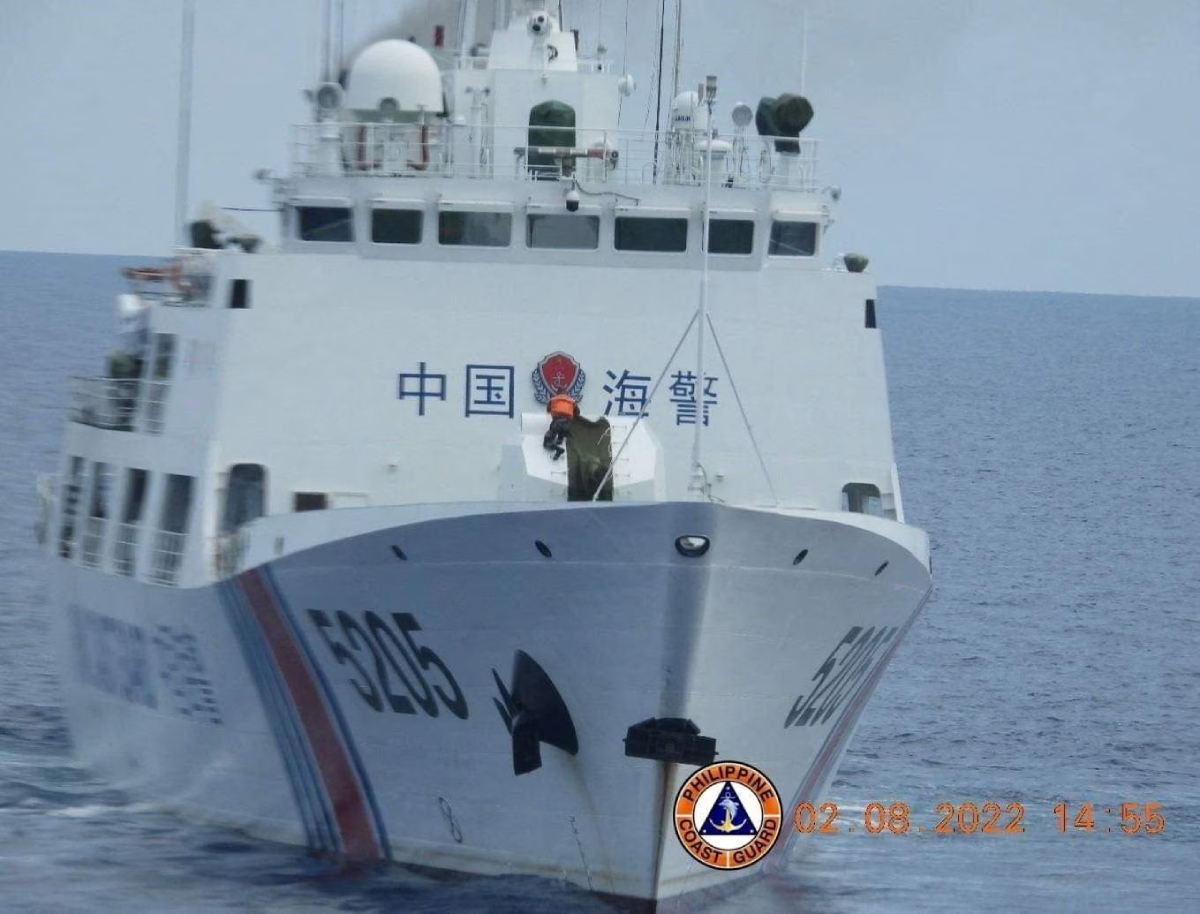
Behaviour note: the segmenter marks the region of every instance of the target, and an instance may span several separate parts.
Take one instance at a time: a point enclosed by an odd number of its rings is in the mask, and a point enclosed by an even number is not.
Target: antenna
[[[180,91],[177,151],[175,222],[178,233],[179,246],[188,246],[190,239],[187,223],[188,215],[188,189],[190,170],[190,140],[192,113],[192,90],[195,10],[194,0],[185,0],[182,12]]]
[[[344,61],[345,31],[345,9],[344,0],[334,0],[336,15],[331,30],[336,26],[336,31],[332,33],[337,36],[331,40],[331,50],[332,66],[337,70],[330,75],[330,81],[337,81]]]
[[[666,6],[667,0],[661,0],[658,60],[658,77],[655,126],[654,159],[654,183],[657,183],[662,109],[663,67],[665,38]]]
[[[332,14],[332,0],[324,0],[323,4],[322,19],[321,62],[321,81],[326,82],[332,81],[331,46],[332,36],[331,32]]]
[[[806,75],[808,51],[808,10],[806,6],[803,12],[802,21],[802,40],[800,58],[799,94],[804,95],[806,84]]]
[[[679,96],[680,89],[680,73],[682,49],[683,0],[676,0],[677,4],[676,9],[675,40],[674,53],[672,101]]]

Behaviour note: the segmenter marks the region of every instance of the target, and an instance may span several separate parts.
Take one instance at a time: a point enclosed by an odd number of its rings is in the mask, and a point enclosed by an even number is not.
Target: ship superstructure
[[[390,37],[371,43],[312,91],[314,122],[293,129],[291,173],[266,177],[283,222],[276,249],[216,211],[192,223],[193,244],[165,264],[134,271],[119,305],[125,335],[102,377],[77,379],[59,478],[44,488],[68,709],[79,756],[137,792],[258,835],[339,853],[485,873],[521,872],[563,877],[595,891],[658,900],[756,871],[706,869],[684,851],[671,824],[675,790],[713,757],[746,761],[768,773],[791,804],[818,799],[832,777],[865,701],[930,591],[927,537],[905,522],[893,454],[875,288],[859,257],[834,261],[825,246],[835,196],[817,180],[817,142],[801,136],[812,109],[796,95],[731,108],[728,128],[717,123],[714,79],[676,97],[665,132],[623,132],[619,111],[634,82],[603,57],[588,59],[544,2],[501,3],[491,39],[479,41],[481,4],[469,0],[425,43]],[[543,447],[547,398],[560,386],[580,401],[565,460]]]

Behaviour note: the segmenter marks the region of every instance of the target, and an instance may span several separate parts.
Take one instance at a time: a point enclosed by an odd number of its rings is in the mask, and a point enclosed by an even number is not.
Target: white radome
[[[346,106],[363,116],[376,113],[393,101],[398,112],[408,114],[424,112],[441,114],[444,109],[441,74],[436,62],[430,53],[415,43],[397,39],[389,39],[369,45],[354,60],[348,75],[345,100]]]

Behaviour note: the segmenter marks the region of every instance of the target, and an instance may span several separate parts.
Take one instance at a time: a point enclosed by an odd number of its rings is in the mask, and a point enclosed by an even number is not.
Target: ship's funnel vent
[[[716,738],[701,736],[699,727],[689,719],[673,718],[651,718],[630,727],[624,740],[626,756],[667,762],[674,762],[697,766],[711,765],[716,756]]]
[[[500,693],[500,699],[493,699],[512,736],[514,774],[518,776],[539,769],[542,764],[540,745],[544,743],[576,756],[579,748],[577,734],[568,708],[549,676],[535,660],[523,651],[517,650],[514,657],[511,689],[507,688],[493,669],[493,675]]]
[[[813,107],[805,97],[793,94],[784,94],[774,98],[765,97],[760,100],[756,114],[756,127],[760,136],[782,138],[798,138],[800,133],[808,126],[814,115]],[[775,144],[777,153],[799,154],[799,139],[777,139]]]

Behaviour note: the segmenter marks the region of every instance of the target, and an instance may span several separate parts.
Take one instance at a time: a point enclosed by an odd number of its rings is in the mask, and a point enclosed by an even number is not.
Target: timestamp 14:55
[[[1117,828],[1125,834],[1142,834],[1153,835],[1163,833],[1167,822],[1160,812],[1162,804],[1155,801],[1143,804],[1131,802],[1122,803],[1118,806],[1105,806],[1097,808],[1093,802],[1084,802],[1074,809],[1065,801],[1054,805],[1054,814],[1059,831],[1064,833],[1070,830],[1111,832]],[[1119,822],[1113,825],[1097,824],[1096,813],[1106,816],[1118,816]]]

